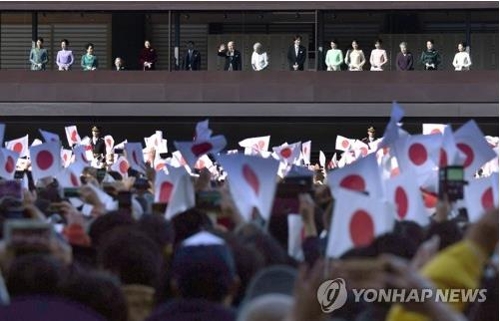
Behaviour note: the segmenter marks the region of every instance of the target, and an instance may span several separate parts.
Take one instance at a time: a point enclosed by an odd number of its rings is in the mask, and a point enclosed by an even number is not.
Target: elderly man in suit
[[[293,71],[304,71],[304,65],[306,58],[307,51],[305,47],[301,45],[302,36],[298,35],[294,35],[294,44],[289,47],[287,56],[290,70]]]
[[[187,44],[187,49],[182,62],[182,70],[195,71],[200,70],[201,62],[201,55],[199,51],[195,49],[194,48],[195,45],[193,41],[189,41]]]
[[[225,63],[224,70],[227,71],[235,71],[240,70],[242,69],[241,54],[238,50],[235,50],[235,46],[234,41],[230,41],[227,45],[221,44],[218,51],[218,56],[226,58],[225,59]]]

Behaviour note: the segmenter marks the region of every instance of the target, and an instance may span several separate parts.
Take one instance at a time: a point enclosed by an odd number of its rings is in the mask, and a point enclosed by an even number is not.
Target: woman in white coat
[[[462,42],[461,41],[458,45],[458,51],[455,56],[453,62],[453,66],[455,67],[455,71],[467,71],[471,68],[470,67],[472,64],[469,53],[466,51],[466,47],[464,43]]]
[[[266,52],[263,52],[261,43],[255,43],[253,47],[254,48],[254,52],[252,54],[251,61],[252,69],[255,71],[261,71],[267,68],[269,64],[268,56]]]

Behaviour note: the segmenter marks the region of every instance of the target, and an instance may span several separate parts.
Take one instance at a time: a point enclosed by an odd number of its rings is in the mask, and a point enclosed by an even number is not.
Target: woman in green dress
[[[94,46],[92,43],[88,43],[85,48],[86,48],[86,54],[82,55],[81,62],[81,66],[83,70],[84,71],[92,71],[97,70],[98,66],[98,57],[93,54],[94,50]]]
[[[335,39],[331,41],[330,46],[331,44],[331,49],[327,52],[325,60],[325,64],[327,65],[327,70],[330,71],[339,71],[341,70],[341,66],[344,60],[342,51],[338,48],[338,43],[336,39]]]
[[[34,71],[39,71],[44,70],[46,69],[46,65],[48,61],[48,54],[47,50],[43,47],[43,42],[44,42],[43,38],[39,37],[37,39],[35,47],[31,49],[29,59],[31,63],[31,70]]]

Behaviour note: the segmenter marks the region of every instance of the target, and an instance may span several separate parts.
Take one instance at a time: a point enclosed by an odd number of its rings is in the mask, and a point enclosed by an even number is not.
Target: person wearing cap
[[[95,126],[93,127],[92,128],[92,137],[91,144],[94,157],[95,158],[100,159],[104,159],[106,151],[105,147],[105,143],[103,139],[100,136],[100,128],[96,126]]]
[[[370,126],[367,130],[367,134],[368,136],[362,139],[362,142],[368,144],[374,142],[376,139],[375,135],[376,133],[375,128],[372,126]]]

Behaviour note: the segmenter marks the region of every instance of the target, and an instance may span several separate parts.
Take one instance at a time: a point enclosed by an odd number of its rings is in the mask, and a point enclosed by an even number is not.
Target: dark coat
[[[195,71],[201,69],[201,55],[199,51],[197,50],[193,50],[191,57],[189,56],[189,52],[190,51],[186,50],[183,61],[182,62],[182,70],[191,70]]]
[[[233,70],[237,71],[242,69],[241,54],[238,50],[234,50],[234,55],[232,56],[228,55],[227,49],[226,51],[218,52],[218,56],[226,58],[225,59],[225,63],[224,70],[229,70],[229,67],[232,62]]]
[[[304,70],[304,64],[306,59],[307,51],[305,47],[301,45],[299,45],[298,55],[296,55],[295,48],[294,44],[293,45],[289,47],[287,57],[289,65],[290,70],[294,71],[293,66],[296,63],[298,66],[298,70]]]

